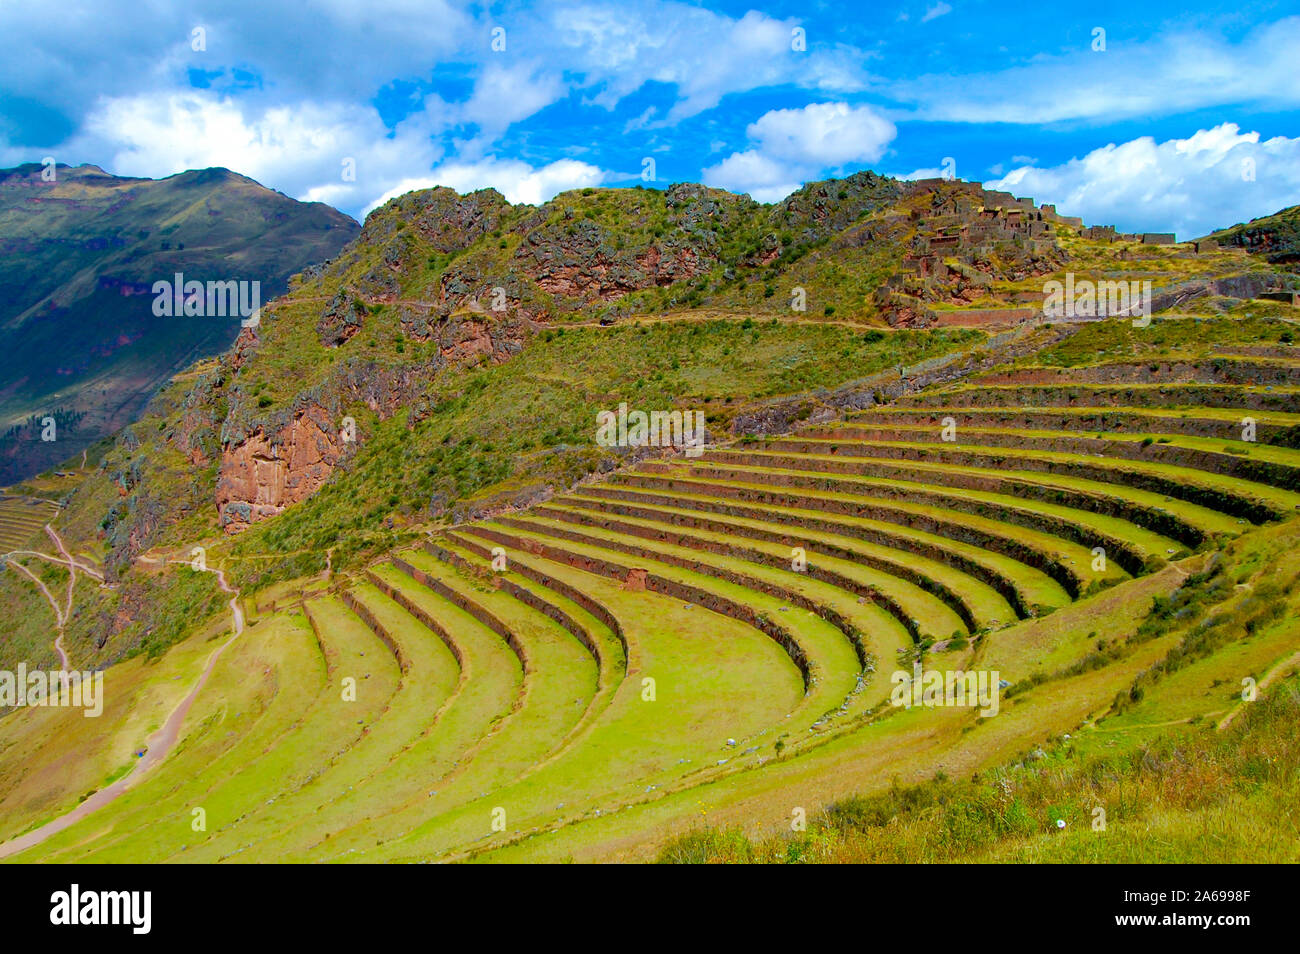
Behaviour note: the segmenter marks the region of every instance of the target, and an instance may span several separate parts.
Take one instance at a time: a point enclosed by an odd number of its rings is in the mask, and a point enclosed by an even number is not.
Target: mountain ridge
[[[5,263],[0,272],[0,325],[14,337],[15,346],[0,357],[0,431],[0,483],[10,483],[57,463],[127,424],[162,381],[198,359],[224,350],[238,333],[237,323],[215,318],[196,321],[160,320],[149,307],[155,283],[188,272],[191,278],[262,283],[266,299],[286,289],[288,276],[311,262],[329,259],[360,229],[351,219],[321,203],[299,203],[226,168],[191,170],[158,180],[114,176],[95,166],[27,164],[0,173],[0,248]],[[39,421],[53,415],[57,425],[55,441],[43,441]]]
[[[912,366],[923,368],[998,331],[1042,321],[1043,281],[1066,270],[1165,269],[1173,286],[1186,275],[1248,275],[1250,282],[1203,282],[1187,306],[1217,315],[1242,306],[1223,289],[1272,287],[1286,277],[1243,250],[1156,244],[1087,227],[1042,205],[957,180],[898,181],[866,172],[810,184],[776,205],[686,182],[661,189],[574,189],[538,206],[510,204],[494,189],[461,194],[443,186],[397,197],[371,213],[355,239],[328,262],[308,266],[289,279],[287,293],[266,303],[259,326],[242,330],[232,348],[176,377],[107,450],[97,472],[69,497],[69,519],[105,549],[108,578],[129,577],[136,556],[156,546],[215,535],[238,538],[236,550],[287,553],[283,560],[258,563],[263,582],[303,570],[296,548],[335,541],[338,567],[425,520],[455,519],[517,505],[623,463],[624,451],[593,448],[580,422],[623,399],[704,407],[715,435],[837,411],[814,391]],[[543,369],[571,354],[606,383],[558,392]],[[647,321],[680,326],[664,338],[667,366],[640,348]],[[745,354],[765,337],[778,349],[761,370]],[[851,400],[860,408],[888,399],[894,389],[883,384]],[[696,336],[702,351],[680,352]],[[357,437],[343,436],[349,418]]]

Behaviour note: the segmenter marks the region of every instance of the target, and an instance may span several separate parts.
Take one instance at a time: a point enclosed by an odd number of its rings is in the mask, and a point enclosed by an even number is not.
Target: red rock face
[[[256,331],[251,327],[243,327],[237,337],[233,346],[230,365],[233,370],[239,370],[246,362],[252,353],[258,346],[260,342]]]
[[[526,264],[525,270],[543,290],[551,294],[584,301],[612,301],[632,292],[656,286],[665,287],[677,281],[693,277],[707,270],[708,265],[695,248],[662,249],[657,245],[652,245],[639,255],[617,255],[612,257],[596,250],[587,254],[564,247],[533,249],[534,259]]]
[[[319,404],[297,413],[289,424],[268,435],[261,426],[238,443],[223,447],[215,500],[221,525],[228,534],[240,533],[254,523],[272,516],[313,495],[329,478],[346,449],[331,415]],[[486,319],[455,319],[439,352],[450,367],[504,360],[522,347],[527,333],[519,322],[507,327]],[[360,401],[383,418],[410,401],[417,385],[409,371],[395,375],[382,375],[345,387],[348,401]],[[180,448],[197,463],[203,461],[202,451],[191,446],[187,436]],[[203,422],[193,423],[191,431]]]
[[[473,321],[466,321],[461,324],[453,344],[449,347],[440,349],[443,357],[451,364],[458,364],[485,356],[493,357],[495,348],[487,322]]]
[[[631,568],[622,588],[628,591],[645,591],[648,577],[648,571],[643,568]]]
[[[298,414],[272,441],[259,428],[243,443],[224,449],[217,485],[216,500],[221,524],[228,534],[240,533],[254,522],[282,512],[285,508],[310,496],[325,482],[342,455],[342,443],[324,408],[314,407]]]

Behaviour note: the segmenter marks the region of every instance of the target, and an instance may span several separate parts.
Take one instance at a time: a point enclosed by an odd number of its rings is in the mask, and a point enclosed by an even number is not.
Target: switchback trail
[[[222,590],[232,595],[230,602],[234,633],[211,653],[203,670],[190,692],[173,710],[164,724],[147,740],[145,753],[125,776],[92,795],[74,809],[44,825],[0,845],[0,858],[4,858],[33,847],[82,820],[112,801],[135,784],[155,765],[162,761],[177,743],[185,719],[224,650],[242,634],[245,623],[244,615],[239,603],[239,591],[230,586],[221,570],[205,570],[215,574]],[[144,562],[160,562],[142,556]],[[188,565],[188,561],[171,561]]]
[[[72,614],[72,607],[77,569],[103,584],[104,580],[102,573],[78,561],[68,552],[61,539],[48,522],[44,528],[63,558],[39,551],[27,550],[16,550],[3,554],[3,558],[35,584],[50,604],[55,616],[56,636],[54,647],[59,657],[62,670],[67,671],[71,668],[68,656],[63,645],[65,627]],[[13,558],[19,556],[33,556],[66,568],[69,573],[66,606],[62,609],[43,581],[25,566]]]

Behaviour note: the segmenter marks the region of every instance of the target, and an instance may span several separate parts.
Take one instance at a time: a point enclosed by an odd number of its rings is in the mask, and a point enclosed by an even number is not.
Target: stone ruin
[[[955,314],[930,307],[937,304],[966,305],[988,297],[994,281],[1020,281],[1027,277],[1051,272],[1062,266],[1066,257],[1057,239],[1061,227],[1078,230],[1080,237],[1093,241],[1164,245],[1178,244],[1174,233],[1120,233],[1113,225],[1085,227],[1081,217],[1060,215],[1053,204],[1036,205],[1034,199],[983,188],[980,183],[935,177],[908,183],[904,198],[918,200],[908,215],[891,216],[882,226],[907,242],[901,272],[889,277],[876,292],[875,301],[892,325],[921,327],[949,323],[1013,326],[1036,318],[1042,298],[1042,292],[1015,292],[1006,307],[966,308]],[[1218,245],[1208,240],[1193,244],[1194,255],[1215,250]]]
[[[922,199],[906,216],[898,216],[897,231],[910,235],[900,273],[891,276],[876,293],[876,301],[892,324],[925,326],[934,319],[928,305],[942,302],[969,303],[986,296],[995,280],[1014,280],[1055,270],[1063,261],[1054,226],[1075,224],[1076,219],[1058,216],[1052,206],[1035,207],[1034,201],[959,180],[927,179],[909,183],[907,197]],[[1004,316],[1001,309],[985,309],[980,318],[990,323],[1023,321],[1034,310],[1021,307]]]
[[[1150,245],[1158,245],[1177,244],[1175,233],[1119,233],[1114,226],[1092,226],[1080,229],[1080,237],[1093,241],[1108,242],[1133,242]],[[1197,252],[1201,251],[1200,245],[1206,243],[1195,243]],[[1218,246],[1210,243],[1214,247]]]

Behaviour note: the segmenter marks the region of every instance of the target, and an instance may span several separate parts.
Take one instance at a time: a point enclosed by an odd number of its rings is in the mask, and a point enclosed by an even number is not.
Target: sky
[[[699,181],[773,203],[809,181],[869,170],[911,178],[945,174],[1056,204],[1059,212],[1130,231],[1175,231],[1184,239],[1300,203],[1300,1],[989,2],[985,0],[721,2],[543,0],[465,4],[449,0],[227,0],[219,3],[158,0],[5,0],[0,5],[0,167],[27,162],[93,163],[114,174],[157,177],[209,166],[225,166],[295,198],[328,203],[359,219],[392,196],[438,184],[464,191],[493,186],[514,202],[539,203],[569,188]]]

